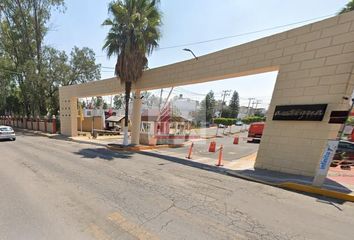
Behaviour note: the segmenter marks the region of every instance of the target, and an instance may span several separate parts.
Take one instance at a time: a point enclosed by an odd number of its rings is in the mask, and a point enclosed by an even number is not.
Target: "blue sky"
[[[345,0],[247,0],[161,0],[160,8],[163,14],[162,37],[160,41],[160,50],[155,51],[149,58],[149,67],[153,68],[189,59],[193,56],[181,50],[185,47],[167,48],[168,47],[246,33],[294,23],[300,23],[284,27],[253,34],[206,43],[186,46],[194,51],[198,56],[236,45],[319,20],[325,16],[333,15],[349,1]],[[107,16],[107,6],[110,1],[104,0],[66,0],[66,11],[62,13],[53,13],[50,25],[51,30],[46,38],[46,44],[68,52],[75,46],[82,47],[86,46],[91,48],[95,51],[98,63],[101,63],[103,67],[114,67],[115,58],[107,59],[102,47],[108,29],[101,26],[101,24]],[[211,89],[216,93],[216,97],[220,98],[221,90],[226,89],[237,90],[241,98],[241,104],[246,105],[248,96],[263,100],[262,106],[266,107],[269,103],[274,86],[276,72],[245,77],[183,87],[173,92],[173,94],[183,94],[188,97],[199,100]],[[103,68],[101,74],[103,78],[113,77],[112,69]]]

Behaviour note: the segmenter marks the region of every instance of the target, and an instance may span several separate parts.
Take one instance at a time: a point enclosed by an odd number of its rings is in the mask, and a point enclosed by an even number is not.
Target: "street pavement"
[[[171,157],[157,157],[152,153],[114,153],[99,145],[71,142],[64,139],[55,139],[18,133],[17,142],[4,141],[0,142],[0,240],[83,239],[201,239],[336,239],[351,239],[354,235],[354,204],[292,192],[228,176],[215,172],[203,170],[180,164]]]
[[[192,154],[192,157],[196,159],[201,158],[209,158],[218,160],[219,150],[222,144],[223,148],[223,161],[236,161],[240,158],[248,156],[257,152],[259,147],[259,143],[247,143],[247,133],[238,133],[239,140],[239,144],[233,144],[234,139],[234,135],[225,136],[221,137],[205,139],[199,139],[192,142],[194,142]],[[190,148],[190,144],[186,144],[185,146],[178,148],[174,148],[164,149],[164,150],[172,153],[176,153],[187,156]],[[209,152],[209,145],[213,140],[216,144],[216,152]]]

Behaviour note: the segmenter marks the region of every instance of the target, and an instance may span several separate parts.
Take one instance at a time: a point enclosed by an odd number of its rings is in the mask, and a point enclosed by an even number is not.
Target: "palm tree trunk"
[[[128,137],[128,132],[129,114],[129,104],[131,89],[132,84],[130,81],[126,81],[125,84],[125,114],[124,129],[124,136],[123,145],[127,146],[129,142]]]

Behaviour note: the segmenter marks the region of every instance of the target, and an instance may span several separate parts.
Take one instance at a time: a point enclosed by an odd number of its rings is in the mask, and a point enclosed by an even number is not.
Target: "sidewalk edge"
[[[342,192],[331,190],[316,187],[307,185],[290,182],[286,182],[279,184],[279,187],[286,189],[304,192],[316,194],[341,200],[347,201],[354,202],[354,195],[348,194]]]
[[[228,175],[244,179],[250,181],[256,182],[268,185],[285,189],[290,190],[303,192],[315,194],[341,200],[346,201],[354,202],[354,195],[348,194],[342,192],[331,190],[316,187],[297,183],[291,182],[275,183],[269,182],[252,177],[240,174],[230,171],[225,171]]]

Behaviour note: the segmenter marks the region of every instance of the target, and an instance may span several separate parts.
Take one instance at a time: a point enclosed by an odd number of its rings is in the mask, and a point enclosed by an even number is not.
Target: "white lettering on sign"
[[[329,140],[327,144],[327,146],[323,154],[322,158],[320,162],[319,167],[317,174],[324,175],[328,174],[327,173],[327,171],[332,160],[337,149],[339,142],[340,141],[333,140]]]

